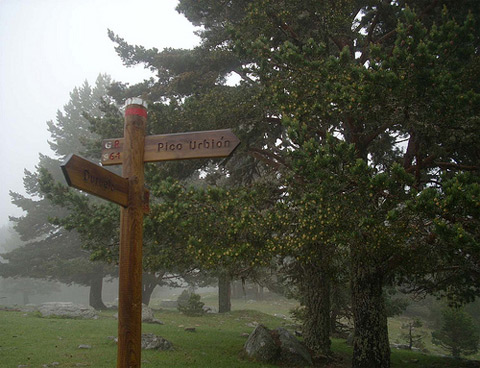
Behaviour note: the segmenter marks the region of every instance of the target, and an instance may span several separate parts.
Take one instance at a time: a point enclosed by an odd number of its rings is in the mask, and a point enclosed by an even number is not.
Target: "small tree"
[[[402,329],[407,330],[402,334],[402,338],[408,343],[408,347],[410,350],[414,347],[419,348],[423,348],[424,346],[422,340],[424,336],[422,332],[417,330],[415,330],[423,326],[423,323],[418,319],[410,320],[407,324],[402,325]]]
[[[197,294],[188,292],[186,289],[178,298],[178,310],[182,313],[188,316],[202,316],[205,312],[203,309],[204,303],[200,301],[201,297]]]
[[[447,308],[442,312],[443,320],[443,324],[440,330],[432,332],[432,342],[451,352],[452,356],[456,358],[459,358],[461,354],[466,355],[470,355],[478,352],[479,338],[478,332],[475,327],[471,316],[462,309]]]

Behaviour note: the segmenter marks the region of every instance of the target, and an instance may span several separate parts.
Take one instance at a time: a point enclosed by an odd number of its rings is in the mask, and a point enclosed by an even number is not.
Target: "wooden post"
[[[102,145],[102,165],[123,164],[123,176],[121,177],[78,156],[72,154],[61,167],[68,185],[121,205],[120,234],[118,327],[118,341],[117,368],[141,368],[142,278],[143,214],[149,212],[149,191],[144,188],[144,162],[152,162],[184,159],[226,157],[230,155],[240,142],[230,129],[222,130],[169,134],[145,137],[147,114],[146,104],[139,98],[127,99],[125,114],[124,138],[106,139]]]
[[[121,208],[120,231],[119,286],[118,323],[118,341],[117,368],[134,368],[141,367],[141,329],[142,307],[142,258],[143,224],[144,164],[144,149],[147,112],[144,102],[140,99],[136,98],[127,100],[125,114],[123,165],[122,176],[128,180],[128,207]]]

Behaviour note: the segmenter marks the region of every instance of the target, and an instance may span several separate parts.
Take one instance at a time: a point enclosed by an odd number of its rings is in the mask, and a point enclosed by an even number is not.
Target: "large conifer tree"
[[[235,128],[243,143],[243,152],[228,163],[229,178],[238,182],[264,175],[268,167],[281,174],[290,205],[304,241],[290,244],[296,259],[322,266],[338,251],[348,259],[355,327],[353,366],[357,368],[389,367],[390,363],[383,286],[396,280],[413,281],[434,291],[446,291],[467,297],[478,294],[474,279],[465,289],[457,281],[476,270],[472,260],[478,259],[478,233],[475,229],[479,181],[479,89],[475,81],[479,74],[478,1],[364,1],[360,0],[328,1],[249,1],[181,0],[178,8],[193,24],[201,26],[202,45],[193,50],[147,50],[140,46],[132,46],[113,34],[119,53],[127,64],[143,63],[157,72],[158,80],[128,89],[118,85],[117,97],[136,91],[147,94],[154,101],[171,101],[164,109],[167,118],[158,115],[159,130],[225,127],[225,121]],[[328,349],[328,339],[322,334],[309,340],[320,354]],[[221,82],[232,73],[238,75],[241,82],[235,87],[228,87]],[[462,198],[469,212],[465,213],[451,202],[455,198]],[[436,278],[432,286],[424,282],[427,274]],[[318,274],[331,275],[331,269],[320,268]],[[456,266],[446,267],[444,259],[454,260]],[[315,292],[315,288],[305,288],[307,294]]]
[[[99,138],[89,130],[89,122],[84,115],[99,116],[100,112],[101,99],[107,95],[107,88],[111,82],[109,76],[101,75],[96,80],[95,86],[91,86],[86,82],[80,87],[73,90],[70,94],[70,101],[64,106],[63,111],[58,110],[56,120],[47,122],[51,137],[50,146],[55,155],[54,159],[41,153],[37,172],[25,172],[24,185],[27,196],[11,192],[12,202],[24,211],[25,215],[11,218],[15,228],[26,244],[2,256],[9,262],[2,266],[2,275],[16,277],[29,277],[55,280],[68,284],[74,283],[90,287],[89,305],[98,309],[106,308],[101,298],[103,278],[107,275],[116,273],[114,269],[99,262],[91,262],[89,253],[84,250],[78,233],[69,231],[56,224],[52,219],[68,215],[69,210],[54,203],[42,189],[41,182],[42,172],[47,172],[59,182],[64,182],[60,169],[61,162],[71,153],[83,154],[88,157],[87,146]],[[81,200],[88,201],[85,197]]]

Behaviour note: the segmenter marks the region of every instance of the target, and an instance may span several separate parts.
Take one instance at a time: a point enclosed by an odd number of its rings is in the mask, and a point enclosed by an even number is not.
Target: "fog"
[[[165,47],[190,48],[198,42],[198,37],[194,35],[194,28],[186,19],[175,11],[176,1],[138,0],[134,2],[123,0],[87,0],[79,1],[45,0],[1,0],[0,5],[0,111],[1,115],[0,172],[0,225],[8,223],[8,216],[18,216],[23,213],[10,203],[9,190],[24,194],[23,185],[24,168],[34,172],[39,153],[52,155],[47,142],[49,138],[46,122],[55,119],[57,110],[62,108],[69,100],[69,93],[77,86],[81,86],[86,79],[92,86],[100,73],[109,74],[116,81],[135,83],[152,76],[150,72],[142,67],[125,68],[114,50],[114,45],[107,36],[107,28],[112,30],[130,43],[161,49]]]
[[[81,305],[88,305],[90,288],[74,284],[68,285],[57,282],[38,279],[22,278],[13,279],[0,277],[0,305],[5,306],[18,306],[33,305],[37,306],[43,303],[52,301],[65,302],[70,302]],[[152,294],[152,304],[159,306],[162,301],[177,300],[178,297],[185,288],[177,287],[157,286]],[[108,307],[117,306],[118,300],[118,279],[103,279],[102,300]],[[208,293],[217,294],[217,287],[203,287],[195,290],[203,294]]]

